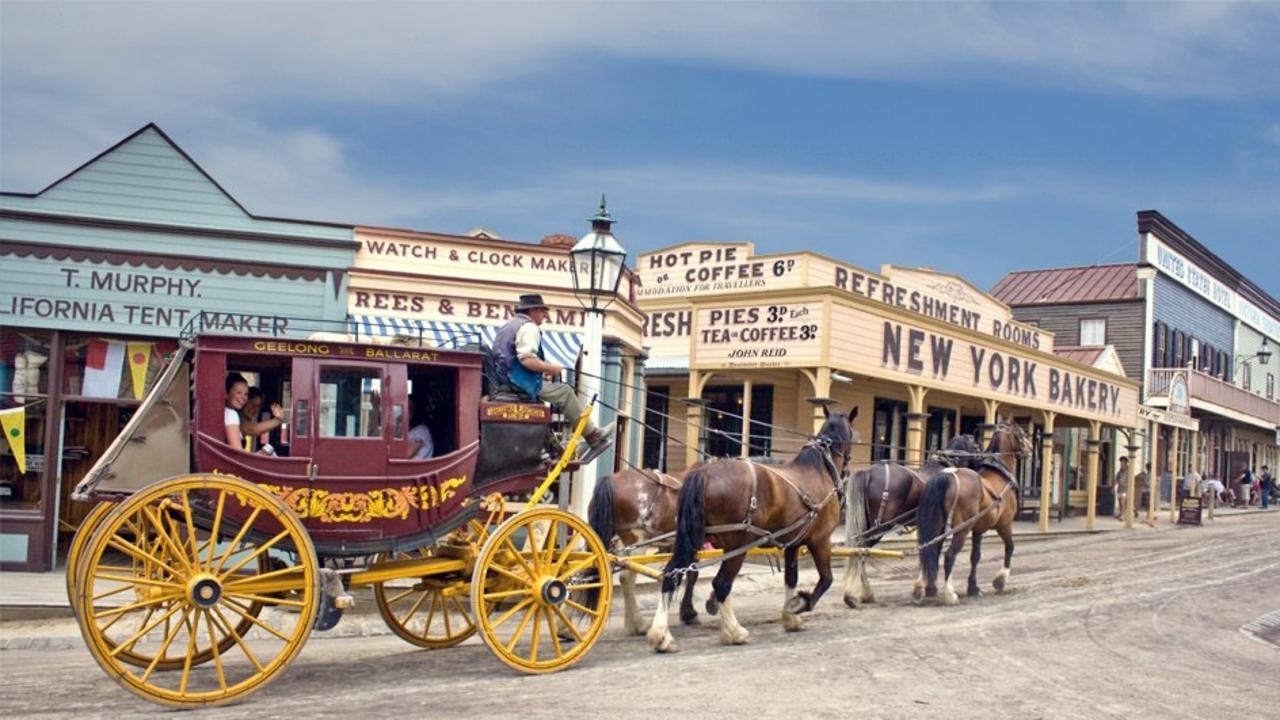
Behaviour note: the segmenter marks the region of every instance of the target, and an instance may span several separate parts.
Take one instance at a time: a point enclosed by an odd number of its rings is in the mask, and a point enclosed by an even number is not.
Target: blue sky
[[[873,270],[887,262],[947,269],[988,288],[1008,269],[1135,259],[1135,211],[1157,208],[1273,294],[1280,293],[1280,4],[874,4],[664,3],[382,4],[0,3],[0,188],[35,191],[145,123],[156,121],[250,210],[263,214],[456,232],[484,226],[512,239],[535,241],[548,233],[582,234],[599,192],[608,192],[620,240],[634,253],[688,240],[748,240],[761,251],[816,249]]]

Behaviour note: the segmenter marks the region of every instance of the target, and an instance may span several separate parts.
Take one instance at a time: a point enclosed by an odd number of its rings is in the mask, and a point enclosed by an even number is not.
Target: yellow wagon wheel
[[[127,499],[104,520],[84,549],[77,580],[76,603],[83,633],[94,657],[107,674],[141,697],[169,706],[190,707],[223,704],[250,693],[273,679],[298,654],[313,626],[319,590],[319,575],[315,551],[300,521],[279,499],[255,485],[229,476],[193,475],[157,482]],[[181,664],[179,672],[157,673],[161,663],[170,660],[173,647]],[[138,667],[121,658],[127,651],[151,659],[146,667]],[[254,602],[267,606],[259,617],[251,613]],[[242,634],[236,627],[246,621],[253,629]],[[212,655],[212,662],[199,665],[202,654]],[[208,525],[202,540],[197,526]],[[259,564],[262,557],[271,557],[272,564]]]
[[[117,506],[114,502],[103,502],[95,506],[82,522],[69,548],[67,562],[67,590],[72,611],[79,624],[81,620],[75,595],[76,581],[85,566],[83,551],[102,522]],[[134,573],[166,580],[163,566],[169,550],[154,533],[145,531],[134,523],[126,523],[126,527],[133,532],[132,542],[148,556],[155,556],[160,562],[128,557]],[[185,648],[171,646],[163,657],[155,665],[156,670],[165,671],[179,669],[186,664]],[[265,606],[262,602],[254,601],[245,609],[245,617],[239,620],[235,627],[235,634],[242,638],[254,628],[250,618],[257,618]],[[151,667],[155,657],[143,653],[139,647],[121,650],[117,657],[124,662],[142,668]],[[208,645],[207,637],[197,637],[196,652],[192,660],[192,664],[199,665],[214,659],[214,650]],[[236,639],[229,635],[221,638],[217,653],[224,653],[234,645]],[[259,572],[271,570],[272,560],[264,553],[257,561]],[[169,603],[157,607],[157,612],[167,612]],[[185,529],[179,524],[179,533],[185,533]],[[207,535],[200,543],[207,542]],[[112,642],[110,636],[104,641]]]
[[[518,513],[497,528],[487,540],[476,563],[471,592],[473,612],[485,643],[500,660],[523,673],[542,673],[565,669],[584,657],[597,640],[607,622],[612,589],[609,560],[604,546],[587,524],[572,514],[553,508],[538,508]]]
[[[465,578],[451,574],[438,577],[432,576],[409,578],[410,584],[393,581],[375,584],[373,588],[380,614],[390,629],[398,636],[411,644],[430,649],[453,647],[475,633],[476,626],[472,617],[469,596],[470,587]],[[436,555],[434,548],[423,548],[411,553],[381,554],[376,561],[432,558]]]
[[[68,553],[66,563],[66,588],[68,600],[74,611],[75,605],[75,589],[77,568],[84,549],[102,519],[108,515],[115,507],[115,503],[103,501],[95,505],[82,521],[73,537]]]

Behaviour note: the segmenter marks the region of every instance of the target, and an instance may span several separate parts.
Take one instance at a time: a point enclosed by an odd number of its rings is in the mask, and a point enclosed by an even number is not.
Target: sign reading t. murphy
[[[225,261],[129,256],[107,251],[55,249],[0,241],[0,321],[9,324],[72,330],[174,336],[190,322],[207,331],[279,335],[291,333],[290,318],[323,319],[325,305],[345,310],[330,283],[342,281],[325,270],[297,269],[292,271]],[[297,332],[310,332],[317,327],[297,328]]]

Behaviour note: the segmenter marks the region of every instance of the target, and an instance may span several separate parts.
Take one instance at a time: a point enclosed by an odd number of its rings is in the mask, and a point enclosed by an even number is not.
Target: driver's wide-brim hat
[[[516,312],[539,308],[546,309],[550,308],[544,301],[540,294],[525,294],[520,296],[516,308]]]

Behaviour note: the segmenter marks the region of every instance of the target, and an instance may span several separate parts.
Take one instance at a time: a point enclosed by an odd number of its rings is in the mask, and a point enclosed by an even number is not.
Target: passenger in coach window
[[[245,378],[237,372],[228,374],[225,385],[224,429],[227,445],[253,453],[252,442],[253,435],[269,432],[278,428],[283,424],[283,411],[279,404],[273,402],[270,408],[271,418],[246,426],[243,412],[249,401],[249,387]]]

